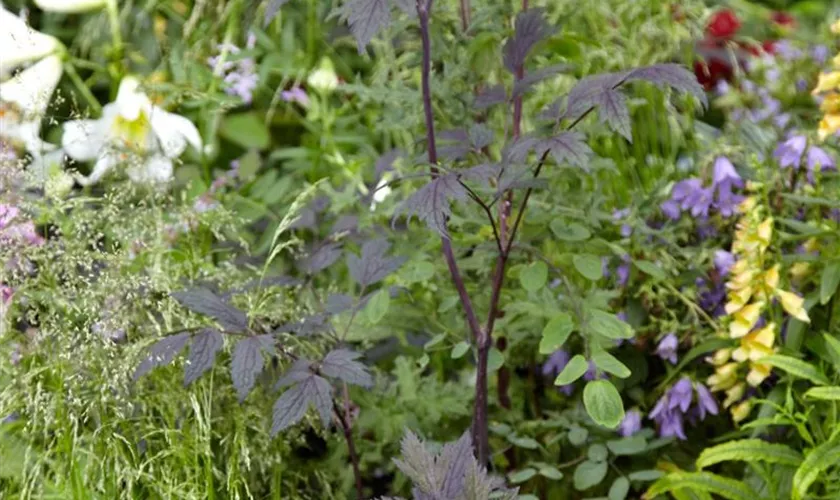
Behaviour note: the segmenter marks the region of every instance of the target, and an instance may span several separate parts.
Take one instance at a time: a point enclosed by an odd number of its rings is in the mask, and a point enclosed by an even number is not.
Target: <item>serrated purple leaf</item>
[[[328,242],[321,245],[315,249],[313,253],[299,261],[298,267],[307,274],[315,274],[327,268],[337,261],[341,257],[342,251],[342,247],[340,243],[336,242]]]
[[[629,72],[625,71],[624,72],[598,74],[581,79],[572,89],[566,99],[566,110],[558,119],[570,119],[574,120],[580,117],[590,109],[597,105],[600,95],[608,91],[613,90],[619,86],[625,81]]]
[[[331,415],[333,406],[332,397],[333,387],[326,379],[316,375],[311,375],[313,376],[301,383],[306,385],[305,390],[310,394],[310,400],[314,405],[325,428],[329,428],[332,421]]]
[[[345,294],[332,294],[328,296],[325,311],[330,314],[339,314],[352,308],[355,302],[354,298]]]
[[[257,377],[263,371],[264,361],[262,353],[267,348],[267,343],[265,337],[271,336],[254,336],[245,338],[237,342],[234,348],[231,367],[232,371],[232,380],[240,402],[244,401],[247,396],[253,387]]]
[[[491,144],[494,139],[494,132],[484,124],[478,123],[471,126],[469,130],[469,139],[470,143],[474,149],[479,150]]]
[[[522,79],[515,82],[512,93],[514,98],[526,93],[536,84],[552,76],[568,71],[572,67],[567,64],[555,64],[538,70],[533,72],[526,73]]]
[[[276,389],[293,385],[304,380],[313,374],[311,369],[312,363],[311,361],[304,359],[297,359],[277,381],[274,387]]]
[[[217,321],[225,331],[236,333],[246,330],[248,326],[248,319],[245,313],[229,304],[221,298],[206,288],[196,288],[194,289],[172,293],[171,296],[184,306],[194,312],[209,316]]]
[[[389,25],[391,20],[390,5],[388,0],[348,0],[343,7],[342,18],[347,21],[351,31],[356,40],[359,54],[364,54],[366,47],[378,32]]]
[[[576,132],[563,132],[552,137],[539,141],[536,147],[538,155],[542,155],[548,150],[558,164],[568,163],[585,169],[593,152],[585,142],[585,137],[582,133]]]
[[[706,94],[697,79],[695,74],[691,72],[685,67],[679,64],[671,63],[662,63],[635,69],[628,73],[626,80],[642,80],[650,82],[659,86],[668,86],[680,92],[691,94],[698,99],[702,103],[704,107],[708,107],[708,102]]]
[[[308,407],[308,396],[301,385],[297,384],[286,391],[277,399],[273,407],[272,425],[270,433],[273,438],[280,432],[300,421],[304,415]]]
[[[538,138],[530,135],[525,135],[515,139],[514,141],[506,146],[503,152],[503,157],[506,163],[520,163],[526,160],[531,150],[535,148],[540,141]]]
[[[432,229],[436,231],[443,237],[448,239],[447,220],[451,214],[451,201],[467,199],[467,192],[460,183],[457,175],[452,173],[439,176],[418,190],[395,210],[394,219],[405,213],[409,222],[413,216],[424,222]]]
[[[213,328],[207,328],[202,330],[193,336],[184,371],[184,385],[187,386],[200,377],[203,373],[212,368],[218,351],[224,346],[224,342],[222,334],[217,330]]]
[[[343,215],[338,218],[330,230],[330,234],[334,235],[338,233],[353,233],[357,231],[359,220],[358,216],[353,215]]]
[[[306,207],[301,209],[296,219],[289,226],[290,229],[307,229],[311,230],[317,227],[317,213],[312,207]]]
[[[501,168],[500,165],[492,163],[487,163],[485,164],[480,164],[470,168],[458,171],[458,173],[464,180],[481,183],[488,187],[493,179],[499,176]]]
[[[452,161],[462,159],[468,155],[470,151],[470,136],[468,131],[464,129],[453,129],[439,132],[437,135],[437,152],[439,158]]]
[[[134,381],[138,379],[156,367],[163,366],[170,364],[174,359],[184,348],[191,335],[187,332],[183,332],[178,334],[166,337],[158,341],[148,349],[148,357],[141,362],[136,369],[133,376]]]
[[[506,91],[503,85],[499,84],[500,85],[495,85],[485,89],[477,95],[474,101],[474,107],[477,109],[482,110],[494,105],[504,103],[507,99]]]
[[[441,486],[442,498],[458,498],[465,486],[465,478],[467,471],[467,467],[471,460],[474,460],[472,446],[472,439],[469,431],[466,431],[457,441],[448,443],[443,447],[438,460],[445,472],[443,478]]]
[[[544,8],[533,8],[520,12],[517,16],[515,23],[514,35],[505,43],[503,50],[503,61],[505,66],[511,73],[515,73],[523,64],[533,46],[554,33],[554,29],[548,25],[544,17]]]
[[[628,140],[632,142],[632,133],[630,116],[625,97],[619,90],[607,90],[599,95],[597,102],[599,117],[601,123],[605,123]]]
[[[276,16],[279,12],[281,7],[289,0],[270,0],[267,5],[265,10],[264,21],[264,26],[267,26]]]
[[[337,349],[328,353],[320,364],[320,372],[326,376],[339,379],[349,384],[357,385],[368,388],[373,386],[373,378],[368,371],[365,365],[356,360],[361,357],[361,354],[345,349]]]
[[[405,258],[401,257],[385,257],[390,245],[386,240],[380,238],[375,240],[368,241],[363,244],[360,257],[353,254],[348,255],[347,261],[351,276],[355,282],[364,287],[374,284],[383,279],[396,270],[405,262]]]
[[[305,317],[299,321],[286,323],[275,329],[271,334],[286,333],[292,333],[303,337],[329,330],[330,326],[329,321],[329,316],[326,314],[318,313]]]

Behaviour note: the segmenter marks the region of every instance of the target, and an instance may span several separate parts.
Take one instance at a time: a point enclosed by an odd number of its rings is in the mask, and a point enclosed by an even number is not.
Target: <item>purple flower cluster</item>
[[[0,244],[21,244],[35,246],[43,244],[44,240],[36,231],[34,223],[30,220],[20,220],[20,211],[16,206],[5,204],[0,204]]]
[[[258,84],[259,77],[256,71],[256,64],[253,57],[243,57],[238,59],[222,61],[220,69],[224,75],[224,81],[226,85],[225,92],[229,95],[237,96],[246,104],[250,104],[253,99],[253,93]],[[226,49],[231,54],[236,55],[242,52],[240,48],[231,44],[222,44],[216,47],[221,51]],[[246,44],[246,50],[250,50],[254,48],[256,40],[254,34],[249,34]],[[208,64],[211,68],[215,68],[219,62],[219,56],[214,56],[207,59]]]
[[[669,333],[660,341],[655,352],[661,359],[669,361],[673,365],[677,364],[678,359],[677,354],[679,341],[674,333]]]
[[[284,101],[289,102],[297,103],[306,108],[309,104],[309,98],[305,91],[297,86],[290,88],[292,89],[281,91],[281,97]]]
[[[624,418],[619,425],[618,432],[622,437],[630,437],[642,429],[642,416],[639,410],[635,409],[631,409],[626,412]]]
[[[613,211],[612,216],[613,220],[617,223],[621,223],[620,233],[622,237],[629,237],[632,233],[632,226],[625,222],[625,218],[626,220],[630,214],[630,208],[626,208],[624,209],[617,209]]]
[[[803,135],[791,135],[784,141],[779,144],[774,152],[774,157],[778,162],[781,168],[791,168],[798,171],[802,166],[804,158],[804,163],[807,168],[807,177],[810,183],[814,183],[814,173],[818,168],[822,171],[832,170],[836,168],[836,161],[823,149],[814,145],[809,146],[807,137]]]
[[[683,440],[687,439],[684,430],[684,420],[687,416],[690,422],[704,420],[707,414],[717,415],[719,410],[717,402],[707,387],[701,383],[692,381],[687,377],[683,377],[668,390],[658,401],[648,416],[648,418],[655,421],[661,437],[676,437]],[[694,394],[697,396],[695,401]]]
[[[683,212],[687,212],[693,217],[702,221],[708,218],[711,209],[716,210],[723,218],[732,216],[743,199],[741,195],[736,194],[732,189],[743,188],[743,180],[737,172],[729,159],[724,156],[718,156],[714,163],[712,181],[711,185],[706,187],[699,178],[691,178],[678,182],[672,190],[671,198],[660,205],[662,212],[668,217],[673,220],[679,219]]]
[[[631,260],[629,254],[624,254],[621,258],[620,264],[616,267],[615,274],[618,286],[625,286],[629,280]],[[612,274],[610,270],[609,263],[610,262],[608,258],[604,257],[602,260],[602,274],[604,278],[609,278]]]

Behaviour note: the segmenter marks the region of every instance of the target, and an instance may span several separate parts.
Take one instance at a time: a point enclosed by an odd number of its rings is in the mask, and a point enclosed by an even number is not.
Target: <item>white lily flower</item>
[[[42,10],[50,12],[67,13],[81,13],[101,8],[106,5],[106,0],[34,0],[34,3]]]
[[[62,71],[62,62],[58,56],[52,55],[43,59],[19,73],[11,79],[0,84],[0,138],[14,145],[22,146],[36,156],[55,149],[55,145],[44,142],[40,138],[41,122],[45,115],[52,95],[61,77]]]
[[[308,86],[324,93],[330,92],[338,87],[339,83],[338,77],[335,72],[333,64],[328,57],[323,57],[319,65],[319,67],[310,74],[307,79]]]
[[[55,38],[32,29],[23,19],[0,6],[0,60],[0,80],[4,79],[10,75],[12,70],[18,66],[29,61],[38,60],[56,52],[61,46],[60,42]]]
[[[202,141],[196,126],[186,118],[166,111],[152,104],[148,97],[139,90],[140,83],[135,77],[125,77],[121,82],[115,102],[110,103],[103,108],[101,118],[94,120],[77,120],[65,122],[62,144],[69,157],[77,161],[96,161],[92,173],[86,178],[76,179],[83,185],[95,184],[110,170],[118,164],[127,164],[127,174],[131,180],[141,183],[160,183],[169,181],[174,173],[172,160],[182,155],[188,143],[201,152]]]

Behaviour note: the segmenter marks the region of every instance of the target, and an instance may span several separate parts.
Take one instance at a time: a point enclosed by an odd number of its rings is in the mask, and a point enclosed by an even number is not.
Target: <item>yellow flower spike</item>
[[[757,233],[757,237],[764,247],[768,246],[772,237],[773,225],[773,217],[768,217],[758,226]]]
[[[789,272],[791,279],[798,282],[803,280],[809,273],[811,267],[809,263],[805,262],[799,262],[794,264],[790,267]]]
[[[764,306],[764,302],[755,302],[744,307],[733,315],[734,320],[730,325],[730,337],[735,338],[739,338],[745,336],[751,331],[758,320]]]
[[[771,292],[777,288],[779,281],[780,276],[779,275],[780,265],[776,264],[770,269],[766,271],[763,278],[765,286],[768,290],[768,292]]]
[[[839,19],[833,23],[830,28],[832,33],[836,34],[840,34],[840,19]]]
[[[732,290],[739,290],[747,286],[751,283],[755,276],[756,272],[752,269],[748,269],[736,274],[732,274],[730,279],[726,285],[726,287]]]
[[[746,390],[746,385],[743,383],[738,383],[731,388],[726,391],[727,396],[723,403],[723,407],[727,408],[742,398]]]
[[[826,114],[820,122],[818,130],[818,136],[821,141],[826,139],[827,137],[836,133],[840,128],[840,114]]]
[[[829,73],[820,73],[817,85],[812,92],[812,94],[816,95],[823,92],[837,90],[840,86],[840,71],[836,71]]]
[[[804,299],[794,293],[782,290],[777,290],[776,293],[779,298],[783,308],[786,312],[797,319],[806,323],[811,323],[807,313],[804,308]]]
[[[728,301],[725,306],[725,312],[729,315],[734,314],[742,309],[749,301],[752,296],[754,291],[752,287],[747,287],[740,290],[731,291],[728,295]]]
[[[820,110],[827,114],[837,113],[840,112],[840,94],[835,92],[825,96],[823,101],[820,105]]]
[[[734,422],[737,423],[743,420],[748,417],[751,411],[752,407],[751,402],[747,400],[735,406],[731,410],[731,414]]]
[[[818,239],[812,237],[807,240],[803,243],[803,247],[806,252],[813,252],[818,250],[820,245],[818,244],[820,243]]]
[[[832,62],[834,67],[838,69],[840,69],[840,54],[839,54],[833,58]]]
[[[744,258],[738,260],[732,265],[730,269],[730,273],[734,275],[742,273],[747,270],[749,266],[749,262]]]
[[[739,205],[738,210],[742,213],[748,213],[752,211],[755,207],[757,202],[754,196],[749,196],[744,199]],[[753,181],[747,181],[747,190],[753,190],[754,186]]]
[[[729,361],[731,355],[732,349],[724,348],[725,349],[720,349],[714,353],[712,357],[708,360],[715,366],[720,366],[724,364]]]
[[[775,342],[775,334],[776,326],[773,322],[764,327],[753,331],[742,338],[740,346],[732,352],[732,359],[739,362],[743,362],[749,360],[756,361],[765,356],[773,353],[773,346]]]
[[[717,392],[729,389],[737,382],[737,372],[738,364],[733,362],[717,367],[715,373],[707,379],[707,384],[712,392]]]
[[[772,366],[770,365],[758,363],[751,363],[750,366],[751,369],[747,376],[747,382],[750,386],[757,387],[769,376],[772,370]]]

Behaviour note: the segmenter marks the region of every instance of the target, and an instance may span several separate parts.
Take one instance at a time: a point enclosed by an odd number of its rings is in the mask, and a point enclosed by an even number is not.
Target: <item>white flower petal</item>
[[[91,173],[88,177],[78,176],[77,180],[81,185],[86,186],[94,184],[103,178],[105,174],[115,166],[118,162],[118,158],[115,154],[109,153],[105,153],[98,159]]]
[[[134,121],[139,117],[141,112],[145,112],[148,116],[151,111],[151,103],[149,99],[143,92],[139,91],[140,82],[135,77],[124,77],[120,84],[115,102],[118,110],[121,117],[128,121]]]
[[[78,161],[89,161],[97,158],[105,146],[107,129],[106,124],[101,120],[75,120],[69,121],[63,124],[62,146],[71,158]]]
[[[60,47],[60,43],[56,38],[36,31],[27,25],[25,21],[16,15],[0,7],[0,44],[3,54],[0,58],[0,80],[9,75],[12,69],[26,62],[42,58],[54,52]]]
[[[169,158],[176,158],[182,154],[188,142],[192,146],[200,152],[202,148],[202,141],[199,132],[193,123],[185,117],[172,113],[167,112],[158,107],[154,107],[151,117],[151,123],[152,129],[157,137],[165,155]]]
[[[106,4],[105,0],[34,0],[34,3],[41,9],[48,12],[71,13],[80,13],[101,8]]]
[[[147,158],[145,164],[135,167],[129,168],[127,172],[130,179],[137,183],[165,183],[171,180],[173,176],[173,165],[171,159],[158,155]]]
[[[27,170],[32,173],[38,183],[42,184],[48,180],[51,176],[56,175],[62,172],[62,167],[65,157],[65,152],[59,148],[42,155],[33,155],[32,159],[27,166]]]

